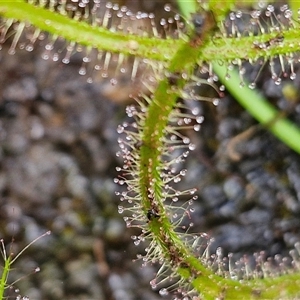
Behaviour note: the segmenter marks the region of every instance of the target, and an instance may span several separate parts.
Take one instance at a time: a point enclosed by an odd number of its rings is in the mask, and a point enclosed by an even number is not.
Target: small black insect
[[[194,26],[195,33],[198,35],[200,35],[202,33],[202,29],[205,22],[205,18],[204,15],[194,13],[193,15],[192,13],[192,22]]]
[[[276,37],[272,38],[268,41],[266,43],[266,47],[268,48],[272,46],[281,44],[284,40],[284,36],[280,34],[279,33]]]
[[[147,217],[149,221],[153,220],[155,218],[159,218],[160,216],[156,210],[152,208],[153,209],[149,209],[147,212]]]
[[[207,38],[213,36],[214,33],[217,29],[217,23],[214,15],[212,11],[208,10],[209,11],[204,11],[201,13],[196,13],[192,14],[192,21],[191,19],[194,28],[193,29],[193,34],[190,42],[192,47],[197,47],[201,45]]]

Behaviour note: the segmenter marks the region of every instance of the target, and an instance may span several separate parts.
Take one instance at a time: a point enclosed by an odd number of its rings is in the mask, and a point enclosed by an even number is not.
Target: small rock
[[[31,77],[25,77],[9,85],[4,89],[3,94],[4,99],[9,101],[13,101],[24,102],[29,100],[33,100],[37,97],[38,93],[37,84],[35,79]]]

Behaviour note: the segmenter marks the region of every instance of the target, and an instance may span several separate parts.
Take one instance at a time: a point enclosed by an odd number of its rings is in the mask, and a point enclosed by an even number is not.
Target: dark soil
[[[115,168],[123,163],[115,155],[118,150],[116,127],[126,119],[125,108],[128,102],[128,81],[113,87],[108,80],[95,77],[93,83],[87,83],[87,78],[78,74],[82,57],[76,55],[68,66],[41,58],[43,48],[32,51],[18,50],[14,56],[7,53],[8,45],[4,45],[0,55],[0,234],[9,250],[15,254],[37,237],[51,229],[51,235],[42,238],[23,253],[14,266],[10,282],[25,276],[8,291],[10,296],[26,295],[33,300],[60,299],[127,300],[153,300],[162,298],[157,291],[152,291],[148,282],[154,277],[156,268],[152,266],[141,267],[141,261],[133,262],[137,254],[143,252],[142,246],[136,247],[130,238],[135,233],[127,229],[118,209],[119,200],[115,193],[118,188],[112,180],[117,174]],[[191,216],[195,232],[206,232],[215,238],[211,250],[222,247],[225,255],[233,251],[237,258],[265,250],[265,256],[286,255],[299,239],[300,221],[300,157],[278,140],[264,127],[257,123],[228,93],[216,107],[210,103],[198,103],[205,120],[200,132],[186,132],[197,146],[185,163],[188,174],[180,186],[197,188],[199,199],[194,203],[195,211]],[[298,98],[292,103],[283,96],[282,88],[290,84],[299,93],[299,80],[292,81],[284,80],[279,86],[275,85],[267,69],[259,77],[258,89],[275,105],[300,126],[300,106]],[[42,270],[38,273],[30,275],[37,266]]]

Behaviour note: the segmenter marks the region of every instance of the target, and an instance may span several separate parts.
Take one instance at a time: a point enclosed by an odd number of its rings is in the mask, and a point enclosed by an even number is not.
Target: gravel
[[[31,52],[19,51],[13,56],[7,54],[5,45],[0,53],[1,74],[0,79],[0,236],[15,253],[46,231],[51,230],[52,234],[41,239],[22,254],[15,264],[11,277],[11,282],[25,276],[9,291],[10,295],[26,294],[30,299],[73,299],[105,300],[162,299],[157,291],[152,291],[149,284],[155,273],[155,266],[141,267],[141,261],[133,262],[137,254],[143,252],[142,246],[135,247],[130,237],[136,233],[127,229],[118,211],[119,200],[114,192],[118,189],[113,182],[120,160],[114,155],[118,151],[116,127],[126,119],[125,108],[129,100],[124,96],[128,90],[127,84],[111,87],[103,78],[87,84],[86,77],[78,75],[79,64],[76,59],[66,67],[57,62],[41,60],[41,49]],[[300,158],[255,121],[227,94],[216,108],[208,103],[200,103],[199,108],[203,113],[205,120],[200,132],[188,133],[197,147],[182,166],[189,172],[179,186],[197,187],[198,200],[194,203],[195,212],[191,214],[195,232],[206,232],[215,238],[210,249],[223,248],[224,255],[233,252],[239,257],[263,250],[267,256],[279,254],[285,256],[299,239],[300,225]],[[300,124],[298,101],[293,110],[281,93],[281,86],[274,85],[267,71],[262,71],[259,87],[273,103],[288,109],[291,119]],[[40,273],[29,275],[37,266],[41,269]],[[124,101],[119,102],[121,93]]]

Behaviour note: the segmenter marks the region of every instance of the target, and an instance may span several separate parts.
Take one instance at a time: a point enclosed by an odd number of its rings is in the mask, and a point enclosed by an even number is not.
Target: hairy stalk
[[[60,36],[71,42],[75,42],[82,45],[91,46],[97,49],[129,55],[130,54],[141,57],[161,61],[159,62],[168,61],[175,54],[177,49],[184,43],[182,40],[171,40],[156,38],[138,37],[140,36],[119,32],[113,32],[106,28],[86,25],[86,22],[79,21],[41,7],[26,3],[24,0],[17,0],[13,2],[9,2],[5,0],[0,0],[0,14],[9,20],[14,20],[26,22],[41,30],[44,30],[55,36]],[[130,44],[134,41],[133,45]]]
[[[151,96],[142,95],[137,101],[140,105],[140,112],[133,108],[128,108],[129,114],[137,118],[131,131],[127,129],[128,124],[124,124],[118,131],[127,133],[127,139],[120,141],[124,163],[118,182],[127,183],[127,189],[121,196],[130,203],[128,208],[119,207],[120,212],[126,211],[131,213],[131,217],[124,217],[128,226],[136,226],[142,229],[142,235],[136,241],[147,239],[151,242],[144,260],[151,262],[160,262],[164,265],[159,272],[153,286],[161,280],[159,276],[165,274],[164,266],[171,271],[170,277],[178,279],[178,289],[184,295],[198,295],[193,299],[267,299],[284,298],[298,295],[298,286],[294,283],[300,280],[300,273],[285,274],[279,277],[247,280],[238,280],[232,272],[224,272],[222,276],[217,275],[205,262],[193,247],[197,240],[191,243],[184,238],[188,235],[177,232],[180,223],[169,220],[173,207],[166,204],[170,198],[182,195],[187,196],[195,194],[194,190],[178,192],[169,183],[178,179],[180,175],[173,175],[172,166],[182,160],[172,157],[172,150],[180,148],[193,148],[188,141],[179,143],[173,136],[182,137],[179,130],[185,127],[176,116],[181,114],[177,100],[184,94],[186,86],[193,80],[194,65],[208,63],[208,70],[215,63],[235,65],[242,69],[243,59],[252,62],[262,57],[266,60],[270,57],[278,56],[281,61],[288,60],[292,75],[296,56],[292,53],[298,50],[298,38],[300,29],[291,22],[291,17],[286,13],[288,25],[280,25],[278,30],[265,31],[254,14],[254,30],[262,31],[257,34],[241,35],[233,23],[232,29],[228,34],[222,22],[235,1],[211,1],[201,13],[199,23],[189,24],[181,39],[163,39],[156,35],[150,37],[114,31],[78,20],[40,6],[35,6],[20,0],[12,2],[0,0],[0,12],[5,18],[2,40],[6,39],[6,32],[15,20],[22,22],[15,28],[16,32],[11,49],[13,54],[20,37],[29,23],[39,30],[45,30],[55,37],[62,37],[66,40],[103,51],[132,55],[150,60],[149,64],[153,67],[157,85],[148,89],[153,92]],[[277,114],[272,111],[272,115],[262,122],[266,123]],[[173,119],[175,119],[176,126],[171,125]],[[188,215],[186,210],[182,208],[182,213]],[[182,117],[189,122],[189,117]],[[196,84],[204,81],[196,80]]]
[[[229,75],[227,68],[231,68],[235,65],[239,68],[241,73],[243,69],[243,61],[256,62],[259,58],[266,62],[270,58],[272,63],[275,57],[282,66],[282,77],[290,76],[294,80],[294,65],[298,60],[297,54],[300,31],[298,23],[294,21],[290,10],[286,9],[284,13],[284,18],[279,20],[269,11],[268,17],[271,23],[276,23],[268,30],[263,28],[258,18],[260,11],[252,12],[252,28],[247,35],[239,32],[234,23],[237,18],[233,14],[232,28],[226,34],[223,27],[222,35],[218,34],[208,41],[204,52],[199,48],[194,50],[194,58],[200,65],[204,62],[209,62],[217,72],[224,83],[236,96],[238,101],[260,122],[265,124],[280,114],[265,102],[261,100],[245,87],[242,94],[238,84],[245,84],[243,78],[238,79],[236,75]],[[119,53],[157,62],[162,66],[169,64],[170,60],[183,45],[188,38],[170,39],[163,39],[155,34],[150,37],[144,35],[140,36],[126,32],[113,30],[99,26],[88,19],[78,20],[68,17],[65,8],[60,10],[60,13],[45,8],[44,5],[34,6],[22,0],[11,2],[0,0],[0,11],[7,19],[2,25],[2,34],[0,38],[0,44],[5,40],[7,32],[15,20],[27,22],[16,27],[16,33],[9,51],[12,55],[16,50],[18,40],[29,24],[37,27],[32,36],[36,38],[41,29],[53,35],[53,39],[62,37],[71,43],[75,43],[86,46],[87,60],[92,48],[111,53]],[[300,131],[295,125],[281,116],[273,125],[267,126],[276,136],[295,151],[300,153]],[[224,15],[217,11],[228,10],[232,8],[234,1],[227,1],[227,7],[223,3],[216,5],[215,0],[209,3],[214,9],[219,28],[223,26]],[[191,12],[195,12],[195,1],[179,2],[180,7],[184,9],[183,13],[188,17]],[[280,75],[273,72],[272,76],[276,82],[281,80]],[[121,64],[124,58],[121,56],[118,63]],[[257,30],[257,34],[252,34],[251,30]],[[68,61],[70,59],[63,59],[63,62]],[[224,80],[228,76],[231,80]],[[250,85],[255,87],[255,82]],[[54,42],[48,46],[52,47]],[[91,26],[86,22],[91,22]],[[71,49],[75,48],[74,44]]]
[[[4,258],[4,263],[3,270],[1,275],[0,286],[0,299],[4,299],[4,296],[5,290],[7,287],[7,282],[9,273],[11,269],[11,263],[12,257],[10,256]]]
[[[282,295],[286,297],[297,292],[292,283],[295,278],[299,279],[300,275],[289,275],[284,278],[272,280],[260,280],[256,279],[243,284],[241,282],[220,277],[207,268],[194,254],[194,250],[186,244],[176,232],[176,227],[169,221],[169,212],[165,209],[166,193],[164,189],[165,182],[162,175],[164,167],[163,157],[165,152],[164,137],[169,119],[178,97],[178,90],[182,89],[192,74],[195,59],[199,58],[199,53],[206,52],[207,42],[215,29],[215,25],[209,17],[209,13],[207,11],[205,24],[200,35],[195,34],[191,36],[189,41],[180,49],[171,61],[169,67],[166,72],[167,76],[159,81],[158,86],[148,103],[147,111],[142,123],[139,123],[141,140],[134,171],[138,182],[134,188],[128,183],[129,190],[134,189],[140,200],[142,209],[149,220],[147,228],[151,234],[152,244],[154,240],[155,252],[169,262],[171,269],[176,269],[175,273],[191,284],[195,291],[206,299],[217,299],[221,298],[236,299],[255,299],[259,296],[263,299],[272,299],[277,297],[281,287],[275,284],[281,282],[284,286],[284,291]],[[177,79],[175,87],[168,77],[177,74],[179,70],[184,70],[183,75]],[[157,255],[151,253],[149,261],[162,259]],[[154,215],[149,217],[149,212]],[[133,226],[130,221],[128,226]]]
[[[39,29],[64,38],[69,41],[101,50],[137,56],[162,62],[169,62],[176,52],[184,44],[184,40],[180,39],[163,39],[156,37],[139,36],[121,32],[115,32],[103,27],[94,26],[90,26],[84,21],[76,20],[45,8],[26,3],[24,0],[18,0],[12,1],[0,0],[0,14],[9,20],[14,20],[27,22]],[[262,32],[258,35],[254,35],[250,32],[248,36],[244,36],[236,31],[237,36],[226,36],[222,35],[208,41],[205,53],[198,49],[198,53],[203,61],[227,63],[240,60],[255,61],[262,57],[266,58],[295,53],[299,50],[298,44],[300,32],[300,27],[293,23],[288,27],[275,30],[271,32]],[[275,45],[271,47],[261,48],[254,45],[265,43],[276,38],[280,34],[281,39],[279,47]],[[224,2],[219,4],[219,8],[215,6],[216,2],[212,2],[212,6],[217,8],[222,12]],[[231,8],[235,1],[230,1],[228,7]],[[25,29],[20,27],[17,31]],[[216,17],[220,19],[223,17]]]
[[[164,207],[163,187],[164,183],[160,175],[163,171],[162,152],[164,148],[163,139],[170,115],[178,98],[178,91],[184,87],[186,80],[181,76],[178,80],[174,89],[166,77],[160,81],[149,105],[143,128],[141,134],[141,140],[139,170],[139,191],[145,215],[149,209],[154,209],[160,217],[149,222],[149,229],[152,233],[158,247],[160,247],[164,256],[171,261],[172,267],[176,267],[181,275],[187,279],[189,279],[199,273],[206,278],[213,273],[209,271],[195,259],[174,231],[174,227],[171,223]],[[179,50],[171,61],[167,73],[170,74],[176,74],[180,71],[185,70],[185,77],[188,78],[191,74],[193,70],[193,64],[198,55],[198,50],[186,43]],[[215,27],[211,20],[206,20],[208,24],[204,33],[198,36],[194,35],[192,39],[200,39],[204,49],[209,36],[213,31]],[[212,280],[205,282],[206,289],[210,294],[214,289],[217,295],[220,291]],[[153,191],[152,192],[149,198],[149,191]],[[204,286],[199,287],[201,290]]]
[[[105,28],[97,26],[90,26],[85,22],[79,21],[41,7],[29,4],[22,0],[17,0],[12,2],[4,0],[0,0],[0,14],[9,19],[14,19],[19,21],[28,22],[32,25],[53,35],[62,37],[68,41],[91,47],[105,51],[120,53],[127,55],[133,55],[145,58],[162,61],[166,61],[175,54],[176,49],[184,42],[177,40],[174,45],[174,40],[165,40],[153,38],[141,37],[136,35],[126,34],[119,32],[113,32]]]
[[[5,290],[9,287],[13,286],[16,282],[20,281],[20,280],[25,277],[20,278],[16,281],[8,285],[8,280],[9,274],[12,270],[13,268],[12,266],[17,259],[31,246],[40,239],[46,236],[51,234],[51,232],[49,231],[36,238],[22,249],[19,253],[15,255],[15,254],[11,252],[11,249],[8,250],[10,251],[8,254],[5,248],[4,242],[1,238],[0,243],[2,257],[4,261],[4,265],[2,271],[0,282],[0,299],[4,299]],[[37,273],[41,269],[37,268],[33,271],[33,273]]]

